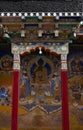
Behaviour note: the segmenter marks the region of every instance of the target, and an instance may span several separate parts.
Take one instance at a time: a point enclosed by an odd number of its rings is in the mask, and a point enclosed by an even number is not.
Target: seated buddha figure
[[[45,66],[44,65],[44,61],[40,58],[38,61],[38,65],[34,71],[34,83],[41,84],[48,84],[49,82],[47,70]]]

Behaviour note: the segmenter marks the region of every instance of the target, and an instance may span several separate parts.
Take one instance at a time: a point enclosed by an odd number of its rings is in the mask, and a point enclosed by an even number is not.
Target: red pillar
[[[18,105],[19,93],[18,95],[19,91],[19,70],[14,70],[13,73],[13,89],[12,102],[12,123],[11,130],[18,130]]]
[[[62,85],[62,128],[63,126],[62,130],[69,130],[69,114],[68,101],[68,83],[67,70],[63,70],[61,71]]]

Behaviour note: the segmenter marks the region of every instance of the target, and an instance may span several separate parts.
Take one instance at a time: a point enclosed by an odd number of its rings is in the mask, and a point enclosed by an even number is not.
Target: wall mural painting
[[[1,51],[0,49],[0,129],[3,128],[10,128],[11,126],[11,113],[12,107],[11,109],[12,103],[12,92],[13,76],[13,70],[12,72],[13,68],[13,59],[11,54],[10,51],[4,50],[6,51]]]
[[[39,55],[39,51],[38,53],[37,51],[30,54],[28,54],[21,56],[21,69],[19,85],[20,90],[19,91],[19,113],[18,117],[19,121],[19,128],[26,128],[24,129],[30,128],[34,128],[39,130],[39,128],[46,129],[52,129],[50,128],[56,129],[56,128],[61,130],[62,127],[61,112],[61,69],[60,71],[61,65],[60,60],[60,56],[59,56],[45,52],[44,51],[42,55]],[[11,126],[12,98],[13,75],[13,58],[10,52],[4,51],[6,52],[0,52],[0,128],[10,128]],[[5,123],[5,127],[4,125]]]
[[[69,68],[68,74],[69,78],[68,79],[69,95],[69,100],[70,116],[70,128],[75,129],[79,128],[80,130],[83,129],[83,52],[81,51],[71,51],[69,55],[68,56],[68,70]],[[75,124],[75,126],[71,123],[74,122]]]
[[[12,91],[12,76],[13,76],[12,72],[13,68],[12,69],[13,63],[13,59],[9,52],[7,52],[1,53],[0,51],[0,57],[1,55],[0,62],[0,105],[9,105],[11,101]],[[7,54],[4,54],[5,53]]]
[[[62,113],[61,106],[62,108],[61,102],[62,104],[61,97],[61,69],[60,56],[46,52],[44,52],[40,55],[37,51],[30,54],[21,55],[21,69],[19,85],[20,89],[19,94],[19,113],[18,117],[19,121],[19,128],[28,129],[35,128],[33,129],[39,130],[40,127],[43,130],[52,129],[56,130],[61,130],[62,128]],[[68,55],[68,78],[69,98],[69,102],[70,128],[71,130],[75,130],[79,128],[81,130],[83,129],[83,77],[83,52],[81,51],[71,51]],[[10,128],[11,126],[11,116],[12,96],[13,74],[12,67],[13,63],[13,59],[9,52],[3,52],[5,53],[0,52],[0,128],[4,127],[4,122],[6,128]],[[74,123],[75,125],[72,124]]]
[[[20,98],[19,102],[20,106],[26,110],[27,112],[28,113],[20,117],[19,115],[19,127],[28,128],[37,128],[35,129],[44,128],[55,128],[53,129],[60,128],[60,130],[62,126],[61,123],[62,123],[61,118],[61,71],[60,56],[55,55],[51,54],[44,54],[40,55],[36,53],[38,52],[33,52],[33,54],[30,54],[21,56],[21,68],[20,87]]]

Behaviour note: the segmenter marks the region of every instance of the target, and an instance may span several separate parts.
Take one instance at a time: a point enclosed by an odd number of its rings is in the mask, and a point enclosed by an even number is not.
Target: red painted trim
[[[11,123],[12,127],[11,125],[11,130],[18,130],[18,101],[19,97],[18,99],[19,95],[19,70],[14,70],[13,75],[13,88],[12,92],[13,90],[12,94],[13,92],[12,99],[12,125]]]
[[[63,126],[62,130],[69,130],[69,114],[68,101],[68,83],[67,70],[63,70],[61,71],[62,85],[62,128]]]

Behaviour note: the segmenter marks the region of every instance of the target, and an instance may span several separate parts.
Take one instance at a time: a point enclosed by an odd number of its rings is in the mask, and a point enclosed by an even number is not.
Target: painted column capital
[[[61,46],[61,70],[67,70],[67,55],[69,51],[69,47],[67,42],[65,45]]]
[[[67,70],[67,55],[69,52],[69,43],[64,43],[63,45],[59,43],[55,46],[54,52],[55,50],[56,53],[61,55],[61,70]]]
[[[64,55],[69,53],[69,43],[65,43],[64,45],[60,46],[61,50],[61,55],[64,54]]]
[[[20,51],[18,50],[20,50],[18,45],[14,44],[12,44],[12,48],[11,48],[13,56],[14,56],[13,61],[13,69],[16,70],[20,70]]]
[[[13,67],[14,70],[20,70],[20,55],[18,54],[14,54],[14,58]]]
[[[67,70],[67,54],[61,54],[61,70]]]

